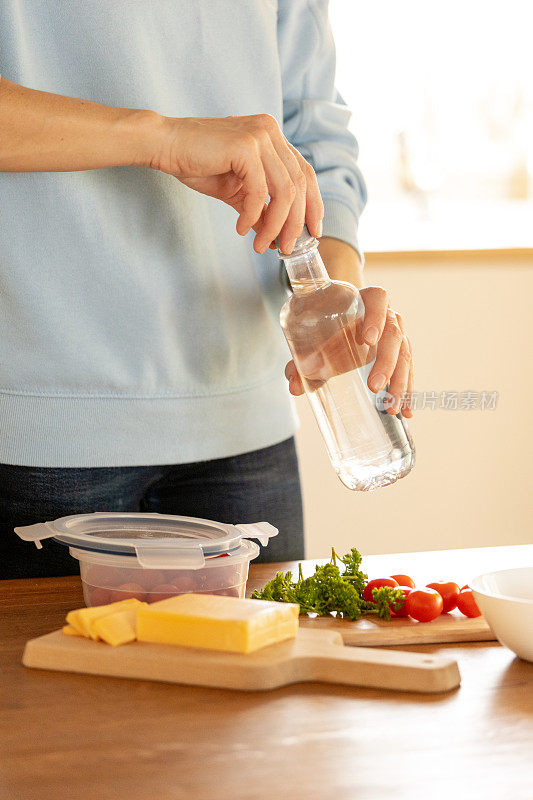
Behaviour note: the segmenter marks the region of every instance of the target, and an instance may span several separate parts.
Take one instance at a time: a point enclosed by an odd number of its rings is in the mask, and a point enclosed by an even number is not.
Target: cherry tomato
[[[148,597],[149,602],[154,602],[172,597],[180,594],[180,589],[175,584],[167,583],[163,583],[154,587],[153,587]]]
[[[203,582],[198,584],[196,591],[211,593],[217,592],[231,584],[235,584],[241,581],[240,572],[240,567],[233,567],[222,566],[218,567],[211,567],[205,570]]]
[[[131,583],[125,583],[115,588],[112,592],[112,601],[115,602],[123,600],[135,598],[141,601],[144,601],[146,597],[146,589],[137,583],[129,582]]]
[[[177,569],[165,571],[165,581],[161,581],[180,585],[180,583],[198,588],[204,585],[206,580],[206,574],[216,573],[220,570],[215,569],[203,570],[188,570]],[[225,574],[223,570],[221,570],[222,574]],[[193,589],[188,590],[192,591]]]
[[[123,578],[121,583],[134,583],[140,585],[146,590],[151,590],[152,587],[165,582],[165,576],[162,570],[154,569],[133,568],[123,570]]]
[[[404,574],[397,574],[390,576],[395,580],[396,580],[401,587],[406,587],[415,588],[415,583],[413,579],[409,576]]]
[[[239,587],[230,587],[226,588],[217,589],[211,592],[206,593],[211,594],[219,596],[241,597],[240,590],[239,592]]]
[[[428,587],[436,590],[441,596],[443,600],[443,614],[451,611],[457,607],[457,600],[460,590],[458,585],[454,582],[449,582],[437,581],[427,585]]]
[[[112,590],[106,588],[98,587],[89,587],[89,594],[91,606],[106,605],[112,601]]]
[[[185,575],[177,578],[174,582],[178,589],[179,593],[195,593],[200,587],[197,581],[192,577]]]
[[[113,566],[97,565],[93,565],[88,570],[84,580],[89,584],[96,587],[114,587],[124,582],[123,571]]]
[[[440,594],[435,590],[428,587],[423,589],[413,589],[407,596],[405,602],[405,609],[409,615],[420,622],[428,622],[436,618],[442,613],[443,605],[443,600]]]
[[[369,581],[365,587],[364,592],[364,599],[368,602],[372,602],[374,601],[372,593],[373,589],[383,587],[383,586],[396,587],[398,586],[398,582],[393,578],[377,578]]]
[[[409,616],[406,609],[405,604],[405,600],[408,595],[413,591],[413,587],[406,585],[399,585],[397,588],[403,591],[404,596],[404,600],[403,604],[400,608],[396,610],[391,607],[391,612],[393,616],[401,617],[405,617]]]
[[[481,612],[476,602],[472,591],[469,587],[460,591],[457,601],[457,606],[460,612],[469,618],[473,618],[481,616]]]

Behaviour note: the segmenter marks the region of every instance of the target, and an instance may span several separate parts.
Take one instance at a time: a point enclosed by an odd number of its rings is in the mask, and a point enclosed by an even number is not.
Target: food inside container
[[[252,539],[257,539],[265,546],[278,530],[267,522],[233,525],[197,518],[158,514],[96,512],[59,518],[53,521],[15,528],[15,532],[25,541],[33,541],[39,549],[44,538],[51,538],[69,547],[70,554],[79,561],[85,602],[89,607],[131,598],[152,602],[185,593],[203,593],[244,597],[250,561],[259,555],[259,546]]]
[[[204,567],[196,569],[187,569],[179,568],[167,569],[147,568],[139,564],[135,556],[111,556],[104,554],[92,554],[74,548],[70,549],[71,554],[79,560],[85,603],[90,606],[101,605],[133,597],[142,601],[153,602],[184,593],[205,593],[244,597],[250,560],[258,555],[260,549],[254,542],[245,541],[235,555],[225,554],[206,558]],[[224,566],[219,565],[224,558]]]

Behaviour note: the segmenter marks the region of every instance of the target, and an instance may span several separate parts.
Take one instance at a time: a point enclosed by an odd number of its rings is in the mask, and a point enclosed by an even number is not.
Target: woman
[[[152,511],[199,516],[234,522],[266,519],[281,529],[265,553],[270,561],[303,557],[303,526],[293,416],[283,371],[295,396],[303,389],[283,341],[277,317],[287,292],[271,242],[277,237],[288,254],[305,221],[313,235],[322,236],[321,251],[331,276],[363,286],[356,231],[366,192],[356,164],[357,144],[347,129],[349,113],[334,88],[335,59],[325,0],[155,0],[151,3],[5,0],[0,7],[0,176],[2,199],[0,223],[0,465],[0,577],[69,574],[78,568],[65,549],[49,542],[42,553],[16,539],[13,526],[93,510]],[[364,288],[366,341],[380,344],[368,385],[376,391],[389,381],[396,411],[410,380],[410,351],[399,316],[389,310],[385,291]]]

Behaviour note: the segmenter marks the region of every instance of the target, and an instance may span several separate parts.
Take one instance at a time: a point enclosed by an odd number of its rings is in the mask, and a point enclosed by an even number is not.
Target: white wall
[[[411,475],[393,486],[370,493],[350,492],[336,479],[305,397],[296,401],[302,425],[298,438],[305,507],[308,557],[326,557],[332,544],[341,552],[354,545],[366,554],[533,542],[533,393],[532,344],[533,252],[504,253],[374,255],[367,258],[367,283],[387,287],[394,307],[401,311],[414,344],[417,391],[499,391],[499,399],[496,411],[420,410],[410,425],[417,447],[417,463]]]

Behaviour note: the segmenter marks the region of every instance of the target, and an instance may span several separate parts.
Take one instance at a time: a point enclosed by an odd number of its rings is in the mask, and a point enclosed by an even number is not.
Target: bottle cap
[[[278,256],[280,259],[291,258],[304,252],[310,249],[318,244],[318,240],[316,238],[312,237],[305,223],[301,234],[297,239],[291,254],[284,254],[279,247],[279,237],[275,240],[278,247]]]

